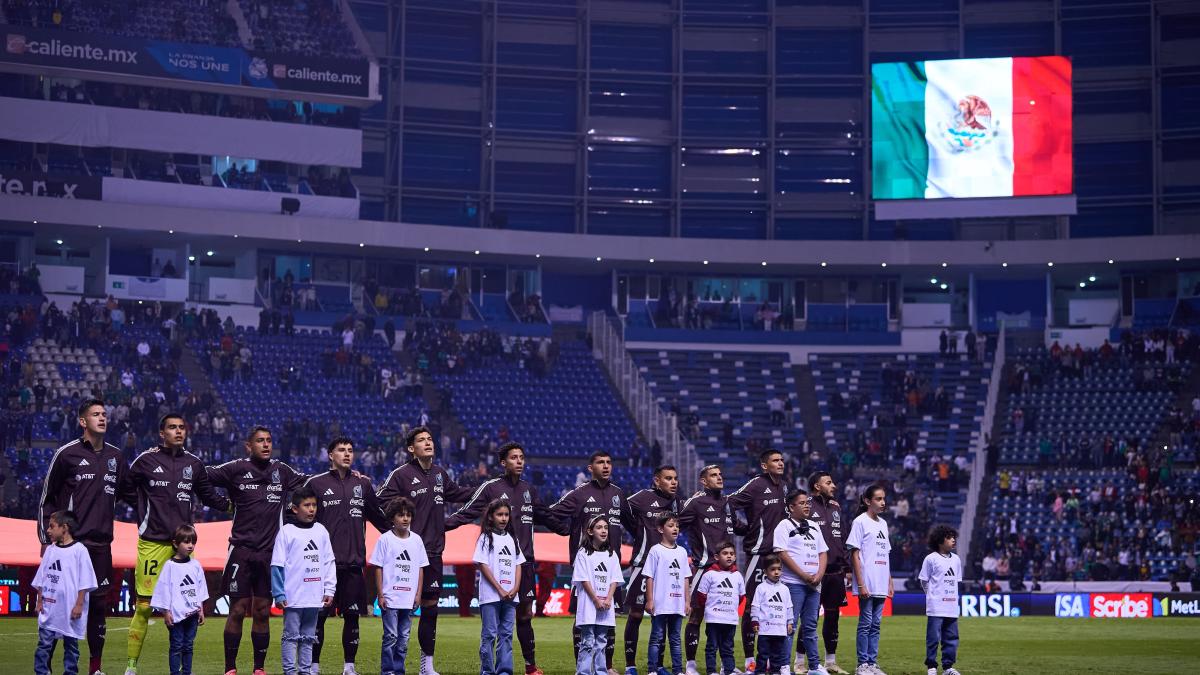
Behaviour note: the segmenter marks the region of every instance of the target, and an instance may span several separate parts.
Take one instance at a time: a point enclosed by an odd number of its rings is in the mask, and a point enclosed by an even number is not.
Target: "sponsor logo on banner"
[[[1155,594],[1153,609],[1153,617],[1200,617],[1200,594]]]
[[[1148,618],[1152,616],[1153,595],[1147,593],[1091,593],[1090,616],[1096,618]]]
[[[0,172],[0,194],[34,196],[67,199],[77,199],[100,200],[102,196],[102,183],[100,178],[91,176],[63,177],[21,172]]]
[[[993,594],[989,595],[963,595],[960,599],[961,617],[1017,617],[1021,615],[1021,609],[1012,605],[1012,596],[1008,594]]]
[[[1090,595],[1085,593],[1083,594],[1060,594],[1056,594],[1055,607],[1055,616],[1061,618],[1081,618],[1090,616]]]

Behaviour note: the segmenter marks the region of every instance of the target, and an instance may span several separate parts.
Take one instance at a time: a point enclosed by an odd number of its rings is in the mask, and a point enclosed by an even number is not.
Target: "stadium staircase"
[[[806,364],[793,363],[792,370],[797,401],[797,405],[805,432],[805,437],[811,448],[815,449],[823,455],[828,455],[828,447],[823,429],[820,406],[811,367]]]
[[[254,45],[254,36],[247,22],[244,14],[239,3],[235,0],[228,0],[225,4],[226,9],[237,25],[239,39],[243,45]]]
[[[190,385],[193,393],[200,397],[206,392],[211,393],[219,408],[223,408],[224,404],[219,391],[213,386],[211,381],[192,349],[182,349],[179,364],[180,372]]]

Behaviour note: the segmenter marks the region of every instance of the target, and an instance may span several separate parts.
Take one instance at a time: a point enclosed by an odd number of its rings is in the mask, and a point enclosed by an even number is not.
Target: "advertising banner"
[[[99,177],[85,176],[72,176],[68,177],[10,171],[0,174],[0,194],[33,196],[68,199],[102,200],[102,182]]]
[[[299,55],[252,52],[241,48],[189,44],[4,25],[5,49],[0,55],[0,61],[23,64],[111,74],[152,77],[217,84],[249,86],[279,90],[366,98],[370,97],[370,62],[365,59],[335,59]]]

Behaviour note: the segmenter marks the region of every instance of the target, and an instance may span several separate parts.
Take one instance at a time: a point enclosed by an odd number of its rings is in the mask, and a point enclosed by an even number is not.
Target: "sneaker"
[[[874,675],[886,675],[886,673],[880,669],[876,663],[872,663],[870,666]]]
[[[690,661],[686,664],[685,671],[685,675],[700,675],[697,667],[695,661]]]
[[[840,667],[834,660],[827,660],[823,667],[829,673],[833,675],[850,675],[849,672]]]
[[[344,667],[342,675],[359,675],[353,663],[352,664],[344,665]],[[318,675],[315,668],[309,671],[311,675]]]
[[[870,664],[863,663],[857,666],[856,670],[854,671],[854,675],[876,675],[872,668]]]
[[[785,665],[780,668],[780,675],[791,675],[792,673],[790,666]]]
[[[829,671],[822,665],[818,665],[817,667],[809,670],[807,675],[830,675]]]
[[[755,665],[755,660],[752,658],[746,658],[745,660],[744,673],[747,674],[754,673],[756,668]]]
[[[254,668],[252,675],[267,675],[265,669],[261,668],[256,668],[255,670]]]
[[[943,675],[962,675],[955,668],[951,667],[947,668],[943,671]]]
[[[526,675],[544,675],[544,672],[535,664],[533,665],[526,665]]]
[[[938,672],[936,667],[931,667],[927,669],[927,675],[938,675]]]

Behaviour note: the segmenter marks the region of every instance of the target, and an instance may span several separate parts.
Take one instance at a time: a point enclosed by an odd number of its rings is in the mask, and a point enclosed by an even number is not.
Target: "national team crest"
[[[524,502],[527,504],[531,502],[531,497],[530,493],[527,489],[523,494]]]
[[[362,485],[355,485],[353,488],[353,498],[362,498]]]
[[[439,473],[436,477],[436,484],[440,487],[443,483],[443,475]]]
[[[271,476],[272,483],[277,484],[281,483],[281,479],[279,469],[274,469]]]
[[[841,519],[841,514],[839,510],[831,510],[831,514],[830,514],[832,522],[836,524],[840,523]]]
[[[188,467],[184,467],[182,474],[182,478],[186,480],[191,480],[193,476],[193,471],[191,466],[186,466]]]
[[[613,507],[619,507],[620,503],[619,496],[614,495],[612,498],[612,503]]]
[[[994,120],[992,110],[985,100],[975,95],[967,95],[958,102],[956,110],[948,119],[938,122],[937,127],[949,152],[957,154],[973,152],[977,152],[991,144],[1000,133],[998,120]]]
[[[115,458],[110,458],[107,463],[108,471],[113,472],[117,471],[117,463]]]

